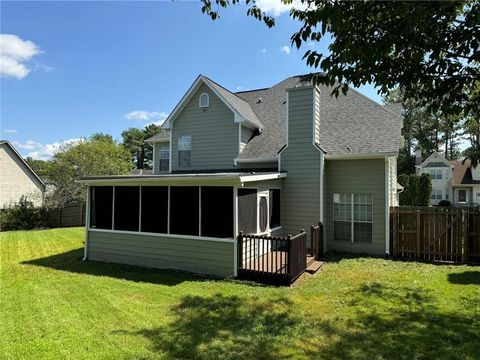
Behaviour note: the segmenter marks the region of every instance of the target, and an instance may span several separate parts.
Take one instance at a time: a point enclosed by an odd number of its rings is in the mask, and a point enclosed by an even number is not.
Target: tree
[[[325,37],[332,37],[327,54],[314,49],[304,52],[305,63],[324,72],[315,74],[313,78],[315,82],[334,86],[333,94],[338,96],[340,91],[347,93],[349,84],[357,87],[372,82],[381,94],[388,94],[397,86],[402,88],[407,98],[416,100],[433,112],[441,110],[445,114],[459,114],[462,110],[479,109],[480,95],[466,90],[480,80],[480,1],[423,1],[415,2],[393,1],[374,1],[300,0],[301,5],[291,9],[290,17],[299,22],[300,28],[291,37],[292,44],[299,48],[305,43],[318,42]],[[215,20],[219,17],[219,9],[234,4],[244,3],[239,0],[202,0],[202,11]],[[247,0],[247,15],[255,17],[270,27],[275,26],[275,19],[265,14],[256,4],[254,0]],[[288,5],[293,0],[281,0]]]
[[[115,142],[111,136],[103,134],[93,134],[90,138],[81,140],[75,143],[67,145],[60,149],[53,157],[51,161],[51,178],[55,185],[55,190],[49,201],[51,205],[61,207],[71,203],[80,202],[85,200],[85,190],[83,185],[77,182],[79,178],[87,176],[102,176],[127,174],[132,167],[129,152],[122,145]]]
[[[431,196],[432,188],[431,177],[427,174],[422,174],[418,179],[417,204],[415,205],[422,206],[429,206],[431,201]]]
[[[51,180],[50,176],[51,170],[51,163],[50,161],[40,160],[34,159],[28,156],[25,160],[27,163],[32,169],[44,182],[47,181]]]
[[[468,159],[470,160],[473,167],[480,165],[480,109],[471,109],[467,114],[464,125],[463,124],[464,131],[464,135],[471,145],[463,153],[464,158],[465,156],[464,162]],[[473,93],[480,94],[480,84],[470,90]]]
[[[149,138],[160,132],[162,130],[160,126],[153,124],[149,124],[144,129],[134,128],[130,128],[122,132],[123,145],[130,152],[132,160],[137,169],[151,169],[153,165],[153,148],[151,144],[146,141]]]

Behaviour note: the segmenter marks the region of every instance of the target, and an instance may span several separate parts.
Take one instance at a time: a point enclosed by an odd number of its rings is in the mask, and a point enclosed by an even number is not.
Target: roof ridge
[[[239,99],[247,103],[248,104],[245,100],[241,98],[233,92],[221,85],[215,81],[204,75],[201,75],[205,78],[210,81],[224,90],[229,92],[231,94],[235,96]]]

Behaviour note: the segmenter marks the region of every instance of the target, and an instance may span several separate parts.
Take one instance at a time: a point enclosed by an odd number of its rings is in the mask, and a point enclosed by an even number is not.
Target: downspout
[[[389,197],[390,194],[389,189],[389,173],[390,169],[389,162],[389,158],[386,154],[384,163],[385,169],[385,249],[386,255],[390,255],[390,215],[389,202],[390,204]]]
[[[87,186],[86,211],[85,220],[85,237],[84,252],[84,256],[81,261],[86,261],[88,257],[88,242],[90,223],[90,186]]]

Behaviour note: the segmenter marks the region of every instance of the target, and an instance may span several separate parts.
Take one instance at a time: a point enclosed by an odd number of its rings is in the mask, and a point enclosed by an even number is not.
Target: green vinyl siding
[[[155,174],[159,174],[164,172],[160,172],[159,166],[160,156],[160,150],[163,148],[168,148],[170,147],[169,142],[157,142],[153,144],[153,150],[154,154],[153,157],[154,161],[153,166],[153,173]]]
[[[234,113],[211,91],[209,87],[203,84],[195,93],[173,123],[172,138],[172,170],[196,170],[219,169],[229,169],[233,168],[233,159],[238,155],[239,149],[239,127],[238,123],[234,123]],[[191,150],[191,167],[185,168],[178,168],[178,137],[183,135],[188,135],[192,137]],[[209,95],[209,108],[199,108],[199,96],[204,92]]]
[[[89,231],[88,238],[88,259],[100,261],[120,263],[149,267],[180,270],[222,276],[234,276],[234,241],[229,242],[182,238],[165,235],[144,234]]]
[[[325,224],[327,251],[335,250],[339,251],[385,255],[385,243],[385,159],[356,160],[327,160],[325,163],[325,197],[324,201],[325,215]],[[343,241],[335,241],[333,238],[333,193],[346,194],[372,194],[373,198],[373,217],[372,240],[372,244],[362,243],[354,243]]]
[[[288,145],[281,154],[281,170],[287,172],[287,177],[282,179],[281,208],[281,219],[282,227],[285,233],[296,234],[301,229],[305,229],[308,235],[310,226],[318,223],[320,219],[320,190],[321,156],[320,152],[313,144],[313,119],[315,99],[320,96],[315,88],[311,86],[288,90]]]

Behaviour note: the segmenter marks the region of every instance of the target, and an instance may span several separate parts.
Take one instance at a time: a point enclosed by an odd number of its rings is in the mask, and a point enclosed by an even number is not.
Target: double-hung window
[[[191,166],[191,154],[192,138],[193,137],[184,135],[178,137],[178,167],[181,168],[187,168]]]
[[[429,170],[429,174],[431,178],[432,179],[436,179],[440,180],[443,179],[443,171],[440,169]]]
[[[167,172],[169,171],[170,153],[169,146],[164,146],[160,148],[159,153],[159,171],[162,172]]]
[[[431,196],[431,200],[442,200],[443,196],[443,194],[442,189],[432,189]]]
[[[334,216],[334,239],[340,241],[345,241],[363,243],[372,243],[373,217],[373,196],[370,194],[356,194],[347,193],[343,194],[333,194]]]

